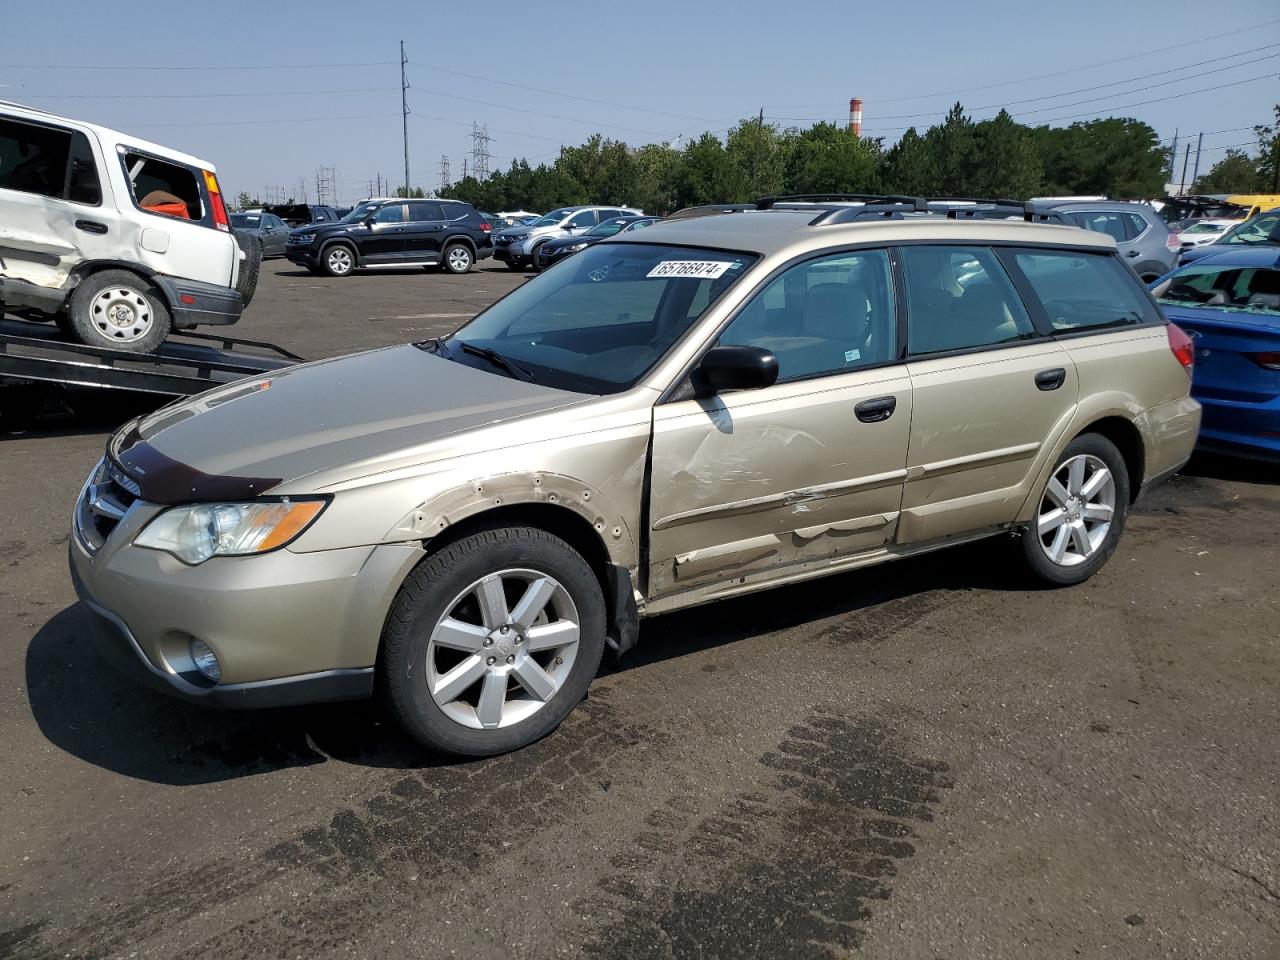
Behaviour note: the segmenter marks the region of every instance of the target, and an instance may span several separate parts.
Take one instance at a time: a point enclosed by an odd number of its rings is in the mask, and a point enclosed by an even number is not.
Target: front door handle
[[[1066,377],[1066,370],[1063,368],[1054,368],[1037,373],[1035,377],[1036,386],[1043,391],[1050,391],[1058,389],[1064,384]]]
[[[1127,258],[1137,258],[1140,254],[1140,250],[1132,250],[1126,253]]]
[[[873,423],[885,421],[891,417],[896,408],[896,397],[889,396],[869,400],[858,403],[855,407],[855,414],[858,420],[865,423]]]
[[[75,220],[75,227],[86,232],[101,235],[105,235],[108,231],[107,225],[96,221],[86,220]]]

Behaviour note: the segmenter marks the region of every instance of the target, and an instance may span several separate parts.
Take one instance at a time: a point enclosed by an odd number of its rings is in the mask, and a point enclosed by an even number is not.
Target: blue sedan
[[[1217,250],[1177,269],[1150,285],[1167,318],[1193,337],[1195,354],[1192,394],[1204,406],[1199,448],[1234,455],[1280,462],[1280,251],[1275,247],[1235,247]]]

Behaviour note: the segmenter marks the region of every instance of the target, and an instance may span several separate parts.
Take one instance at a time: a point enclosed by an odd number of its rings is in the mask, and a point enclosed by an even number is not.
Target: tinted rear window
[[[1027,279],[1044,308],[1053,330],[1063,332],[1129,325],[1160,320],[1158,315],[1135,275],[1112,256],[1059,251],[1014,252],[1013,260]]]

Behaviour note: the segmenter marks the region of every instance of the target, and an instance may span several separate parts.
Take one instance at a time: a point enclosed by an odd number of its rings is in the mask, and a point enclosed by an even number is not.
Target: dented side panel
[[[823,557],[839,557],[882,546],[893,539],[900,504],[911,412],[911,389],[902,367],[888,367],[709,398],[665,404],[655,409],[651,505],[649,598],[683,591],[704,583]],[[863,400],[894,396],[898,405],[889,419],[878,423],[860,423],[853,409]]]

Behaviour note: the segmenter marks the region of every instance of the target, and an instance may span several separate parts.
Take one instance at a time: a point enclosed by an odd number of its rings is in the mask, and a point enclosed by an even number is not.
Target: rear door
[[[913,412],[899,540],[916,543],[973,531],[1014,520],[1033,481],[1038,455],[1064,431],[1078,401],[1079,385],[1075,366],[1066,350],[1036,327],[996,252],[990,247],[922,244],[900,248],[908,315],[908,366],[913,398]]]
[[[722,582],[728,590],[751,574],[766,580],[882,547],[893,538],[899,510],[912,411],[911,385],[900,360],[888,254],[883,249],[827,253],[784,270],[751,299],[718,338],[721,345],[754,345],[773,351],[779,362],[779,379],[772,387],[662,403],[655,408],[651,488],[650,593],[653,598]]]
[[[370,265],[402,263],[405,259],[407,222],[406,204],[398,202],[382,205],[374,211],[373,220],[366,228],[367,233],[357,234],[362,261]]]
[[[94,135],[73,125],[36,123],[0,114],[0,274],[49,288],[61,287],[70,269],[81,261],[109,258],[121,242],[121,223],[113,208],[109,185],[104,198],[103,155]]]
[[[435,264],[440,262],[444,234],[447,226],[442,204],[435,201],[409,201],[408,206],[408,219],[405,225],[405,245],[404,260],[409,263]]]

